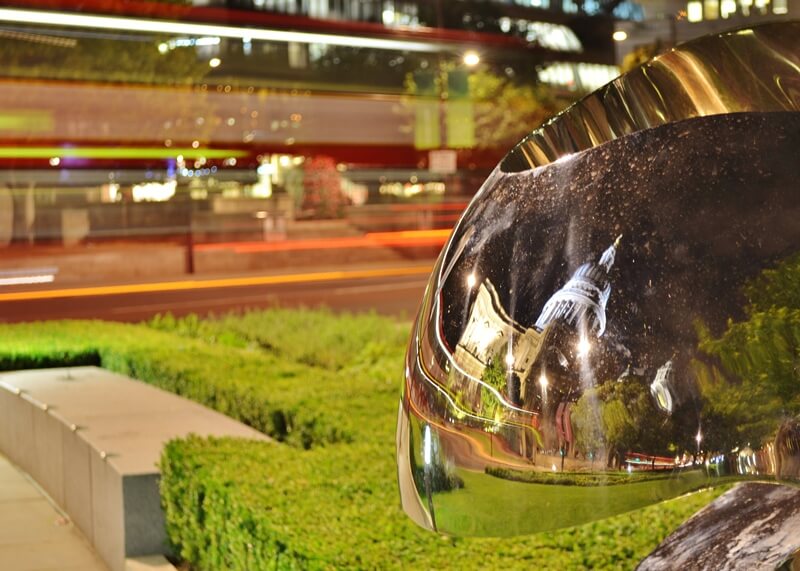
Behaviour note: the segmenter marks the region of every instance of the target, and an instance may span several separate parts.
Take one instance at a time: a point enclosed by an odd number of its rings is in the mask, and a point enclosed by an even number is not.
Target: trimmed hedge
[[[521,471],[516,469],[487,467],[485,472],[490,475],[499,478],[512,481],[552,485],[588,487],[620,485],[643,481],[666,480],[672,479],[674,475],[669,471],[665,472],[635,472],[631,473],[621,472],[597,472],[575,473]]]
[[[169,314],[157,316],[147,324],[152,328],[227,346],[258,348],[290,361],[328,370],[340,370],[358,363],[374,361],[376,356],[390,354],[394,356],[406,346],[411,326],[403,322],[399,323],[373,313],[357,314],[334,314],[328,309],[287,309],[275,308],[268,311],[248,311],[241,315],[230,314],[202,320],[194,314],[178,319]]]
[[[375,345],[368,347],[335,375],[329,371],[290,361],[269,351],[212,344],[152,329],[144,326],[91,321],[60,321],[0,326],[0,370],[62,366],[95,365],[139,379],[206,405],[291,445],[305,448],[337,442],[384,440],[391,437],[393,425],[383,423],[383,410],[396,406],[399,383],[393,367],[386,364],[401,358],[402,349],[394,347],[394,353]]]
[[[159,318],[147,326],[82,321],[0,325],[0,370],[69,365],[98,365],[137,378],[197,401],[244,422],[284,442],[267,443],[243,440],[190,438],[169,443],[162,457],[162,494],[169,536],[179,554],[196,569],[479,569],[576,568],[630,568],[684,519],[723,490],[717,489],[600,522],[546,535],[505,539],[450,539],[420,530],[401,513],[397,496],[394,439],[400,371],[407,327],[376,316],[335,317],[325,312],[289,312],[281,310],[213,320]],[[324,352],[320,347],[334,342],[337,350]]]
[[[169,532],[181,556],[200,569],[254,570],[259,569],[513,569],[548,568],[630,569],[680,523],[723,490],[706,491],[591,524],[546,534],[502,539],[444,537],[418,528],[399,510],[393,449],[389,443],[341,444],[302,452],[277,444],[231,439],[204,439],[194,437],[169,443],[162,458],[162,494]]]

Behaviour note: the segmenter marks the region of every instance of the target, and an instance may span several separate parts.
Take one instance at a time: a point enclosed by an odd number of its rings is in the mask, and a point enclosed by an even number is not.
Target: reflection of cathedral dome
[[[673,403],[672,390],[674,379],[674,369],[672,360],[669,360],[657,370],[656,376],[650,387],[651,394],[655,399],[657,404],[660,409],[666,412],[671,412],[673,409]]]
[[[580,266],[570,280],[547,301],[535,325],[538,329],[542,330],[553,321],[562,320],[573,326],[583,323],[587,324],[589,330],[595,331],[598,337],[605,331],[606,323],[605,311],[611,289],[609,274],[614,262],[617,247],[621,237],[618,237],[614,244],[607,249],[596,263],[587,263]]]

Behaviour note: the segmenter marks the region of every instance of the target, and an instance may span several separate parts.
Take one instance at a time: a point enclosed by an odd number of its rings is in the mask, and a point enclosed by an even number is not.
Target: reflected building
[[[527,328],[511,318],[503,307],[495,287],[487,278],[479,287],[471,309],[469,318],[462,335],[456,347],[454,357],[456,362],[466,374],[480,379],[489,365],[496,359],[500,359],[509,376],[516,376],[524,390],[547,334],[534,328]]]
[[[599,337],[604,333],[606,326],[606,307],[611,291],[609,274],[614,262],[617,248],[621,239],[621,235],[600,257],[598,261],[581,265],[567,283],[548,300],[535,324],[536,328],[541,331],[554,321],[563,321],[576,328],[579,324],[586,324],[587,328]]]
[[[795,418],[784,422],[778,429],[773,445],[775,466],[775,474],[777,478],[791,479],[800,480],[800,418]]]
[[[658,408],[667,413],[671,413],[674,407],[674,400],[672,395],[674,388],[674,381],[675,377],[673,361],[669,360],[658,369],[655,377],[650,386],[650,391],[657,404]]]

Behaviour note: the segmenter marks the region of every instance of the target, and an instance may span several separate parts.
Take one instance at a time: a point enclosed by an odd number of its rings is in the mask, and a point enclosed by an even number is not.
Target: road
[[[314,307],[325,306],[337,311],[363,311],[374,310],[382,314],[412,318],[421,299],[430,269],[430,264],[392,268],[336,271],[210,279],[180,280],[166,282],[66,288],[50,288],[31,291],[0,291],[0,322],[16,322],[55,319],[101,319],[119,321],[140,321],[161,313],[170,312],[175,315],[220,313],[251,308],[261,308],[279,305],[285,307]]]

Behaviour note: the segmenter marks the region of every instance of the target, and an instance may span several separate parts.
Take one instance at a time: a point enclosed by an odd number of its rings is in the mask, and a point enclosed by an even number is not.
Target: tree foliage
[[[664,51],[664,46],[659,42],[651,44],[640,45],[624,56],[621,66],[621,72],[625,73],[632,70],[649,61]]]
[[[468,81],[468,97],[474,106],[473,115],[475,130],[476,146],[481,149],[508,149],[514,145],[547,120],[564,109],[580,95],[576,93],[571,97],[555,91],[552,87],[542,84],[529,81],[519,81],[507,75],[495,72],[486,66],[469,72]],[[452,63],[442,63],[433,78],[433,84],[428,90],[440,95],[445,102],[449,97],[446,87],[447,75],[457,70],[456,65]],[[413,74],[407,74],[405,81],[405,93],[412,96],[426,95],[430,97],[432,93],[421,93]]]
[[[306,216],[317,219],[338,218],[344,216],[344,208],[347,204],[347,199],[342,190],[342,181],[333,158],[325,156],[315,156],[304,162],[304,192],[302,208]]]
[[[699,346],[706,358],[696,360],[693,365],[708,412],[716,415],[727,423],[742,443],[760,444],[772,438],[776,418],[798,415],[800,411],[800,256],[792,256],[773,269],[765,271],[744,288],[749,301],[746,320],[739,322],[729,321],[727,329],[721,337],[715,339],[703,324],[698,324]]]
[[[749,302],[749,313],[763,312],[773,308],[782,308],[800,309],[800,255],[794,255],[779,264],[776,268],[765,270],[745,287],[745,293]]]
[[[510,148],[547,120],[568,106],[573,100],[559,95],[550,87],[542,84],[518,83],[508,77],[492,73],[487,70],[480,70],[469,75],[469,84],[470,94],[476,104],[475,115],[475,128],[479,148]]]
[[[575,450],[586,457],[594,458],[603,450],[605,445],[603,421],[601,408],[602,404],[598,401],[596,389],[585,391],[571,411],[571,420],[573,424],[575,439]]]

